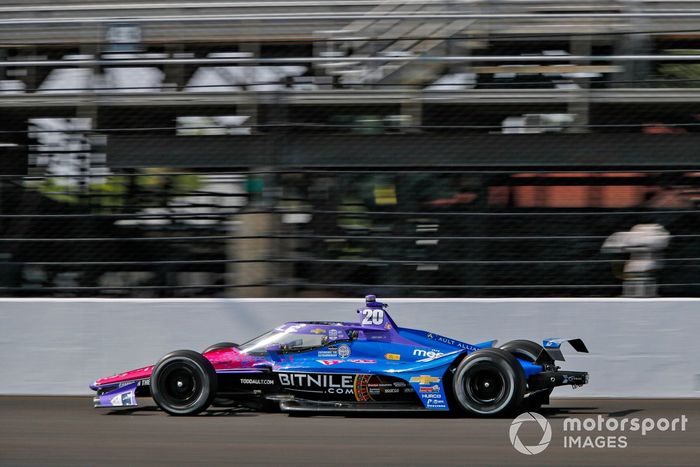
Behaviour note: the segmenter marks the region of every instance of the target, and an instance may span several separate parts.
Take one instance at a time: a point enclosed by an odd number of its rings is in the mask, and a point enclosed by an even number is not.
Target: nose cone
[[[128,381],[135,381],[148,378],[150,377],[154,366],[145,367],[129,371],[115,375],[99,379],[90,385],[93,390],[97,390],[100,387]]]

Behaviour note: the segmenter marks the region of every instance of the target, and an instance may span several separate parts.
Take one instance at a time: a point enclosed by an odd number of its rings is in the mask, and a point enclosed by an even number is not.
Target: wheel
[[[499,348],[509,352],[517,358],[531,362],[535,362],[543,349],[541,345],[535,342],[527,340],[515,340],[507,342]],[[549,364],[553,364],[554,360],[549,355],[545,354],[545,361],[542,363]]]
[[[541,345],[535,342],[527,340],[515,340],[506,343],[500,348],[509,352],[514,356],[523,360],[531,362],[535,362],[543,349]],[[550,388],[530,395],[524,398],[522,409],[530,411],[540,409],[543,404],[549,404],[549,398],[554,388]],[[543,363],[545,366],[554,365],[554,361],[549,355],[545,354]]]
[[[221,342],[212,345],[208,347],[203,351],[202,350],[202,354],[204,354],[211,351],[220,349],[225,348],[238,347],[238,344],[230,342]]]
[[[525,379],[523,370],[516,358],[506,351],[499,349],[483,349],[470,354],[460,362],[455,372],[453,380],[453,388],[454,398],[461,409],[470,414],[482,416],[495,416],[507,414],[512,411],[521,404],[525,388]]]
[[[235,407],[239,404],[236,401],[231,399],[215,398],[212,403],[213,406],[226,408]],[[238,344],[230,342],[221,342],[209,346],[201,353],[204,354],[216,350],[226,348],[238,347]]]
[[[172,415],[195,415],[206,409],[212,402],[216,393],[217,383],[217,375],[211,363],[199,353],[189,350],[173,351],[161,358],[155,366],[151,378],[151,388],[152,396],[157,405],[166,412]]]

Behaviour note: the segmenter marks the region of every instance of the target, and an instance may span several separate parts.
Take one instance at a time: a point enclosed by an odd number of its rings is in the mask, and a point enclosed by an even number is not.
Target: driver
[[[381,309],[388,307],[388,304],[380,302],[377,301],[375,295],[370,294],[365,297],[366,303],[366,308],[383,308]]]

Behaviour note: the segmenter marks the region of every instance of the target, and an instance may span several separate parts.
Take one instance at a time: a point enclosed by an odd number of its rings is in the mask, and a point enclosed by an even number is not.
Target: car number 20
[[[365,309],[361,311],[363,318],[361,324],[364,325],[382,325],[384,320],[384,310],[380,309]]]

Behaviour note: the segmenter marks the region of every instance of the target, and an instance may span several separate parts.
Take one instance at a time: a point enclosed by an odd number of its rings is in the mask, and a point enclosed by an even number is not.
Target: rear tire
[[[499,349],[483,349],[470,354],[460,362],[455,372],[453,380],[453,392],[456,403],[462,410],[469,414],[488,417],[508,414],[521,404],[525,388],[525,379],[523,370],[516,358],[506,351]]]
[[[506,343],[500,348],[509,352],[514,356],[523,360],[534,363],[540,355],[543,350],[542,346],[535,342],[527,340],[515,340]],[[522,409],[528,411],[539,410],[543,404],[549,404],[549,398],[554,388],[551,388],[528,396],[523,400]],[[554,361],[549,355],[545,354],[541,362],[545,365],[554,365]]]
[[[212,402],[216,393],[217,385],[217,376],[213,365],[199,353],[189,350],[181,350],[169,353],[162,357],[155,366],[151,378],[151,390],[153,399],[160,408],[171,415],[181,416],[186,415],[195,415],[207,409]]]
[[[233,347],[238,348],[238,344],[230,342],[221,342],[212,345],[208,347],[204,350],[203,349],[202,354],[204,354],[211,351],[226,348],[231,348]]]
[[[507,342],[499,348],[507,351],[517,358],[534,363],[540,355],[543,349],[541,345],[535,342],[528,340],[515,340]],[[554,360],[549,355],[545,354],[543,363],[548,364],[553,364]]]

